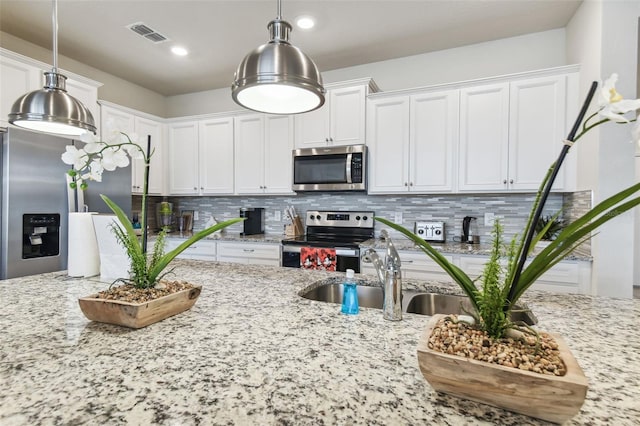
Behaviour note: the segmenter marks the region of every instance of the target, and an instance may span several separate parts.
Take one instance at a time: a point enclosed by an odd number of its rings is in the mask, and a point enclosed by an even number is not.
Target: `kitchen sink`
[[[473,310],[470,300],[465,296],[428,292],[404,291],[402,297],[402,312],[431,316],[437,314],[466,314]],[[343,284],[324,284],[304,293],[300,296],[310,300],[342,304]],[[383,303],[383,293],[381,287],[357,285],[358,301],[360,307],[382,309]],[[527,308],[515,306],[511,313],[511,319],[515,322],[521,321],[529,325],[537,324],[537,317]]]

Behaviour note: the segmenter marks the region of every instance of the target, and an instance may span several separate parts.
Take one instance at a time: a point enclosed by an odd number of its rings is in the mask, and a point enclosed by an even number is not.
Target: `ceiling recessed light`
[[[312,29],[315,25],[315,20],[313,17],[306,15],[302,15],[304,16],[300,16],[295,19],[296,26],[301,29],[306,30]]]
[[[171,48],[172,53],[178,56],[186,56],[188,53],[187,49],[184,48],[179,46],[175,46]]]

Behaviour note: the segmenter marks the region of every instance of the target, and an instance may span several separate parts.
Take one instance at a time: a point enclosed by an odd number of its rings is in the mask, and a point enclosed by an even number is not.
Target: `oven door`
[[[358,249],[336,247],[336,271],[344,272],[348,269],[353,269],[355,273],[360,273],[360,250]],[[296,245],[283,244],[281,247],[281,266],[284,267],[300,268],[300,254],[302,246]]]

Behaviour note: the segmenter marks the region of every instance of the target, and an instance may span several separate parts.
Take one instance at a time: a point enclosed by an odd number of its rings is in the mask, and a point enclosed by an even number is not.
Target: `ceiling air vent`
[[[167,37],[157,32],[141,22],[137,22],[129,25],[126,27],[128,28],[137,34],[155,43],[163,42],[169,40]]]

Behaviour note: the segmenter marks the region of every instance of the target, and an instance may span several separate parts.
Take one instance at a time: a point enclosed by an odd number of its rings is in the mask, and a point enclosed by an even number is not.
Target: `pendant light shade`
[[[238,66],[232,86],[232,96],[234,101],[243,107],[260,112],[278,114],[292,114],[306,112],[317,109],[323,105],[325,101],[322,79],[317,67],[313,61],[302,51],[289,43],[288,36],[292,26],[280,18],[280,1],[278,1],[278,17],[269,23],[270,41],[249,53]]]
[[[57,1],[53,0],[53,34],[54,44],[53,55],[54,64],[51,72],[45,72],[45,86],[41,89],[27,93],[14,102],[8,118],[10,123],[20,127],[43,132],[72,136],[77,136],[87,132],[96,133],[95,121],[90,111],[79,101],[66,92],[66,76],[57,73]]]

